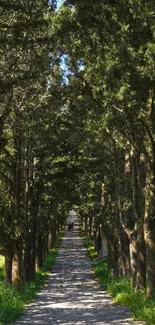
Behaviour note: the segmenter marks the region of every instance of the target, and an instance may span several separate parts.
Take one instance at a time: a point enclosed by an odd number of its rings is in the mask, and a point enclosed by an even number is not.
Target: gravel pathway
[[[145,324],[142,322],[136,322],[131,318],[131,314],[127,308],[118,306],[112,302],[110,296],[105,291],[101,290],[99,285],[94,278],[89,258],[87,257],[85,248],[79,234],[79,230],[78,221],[75,214],[68,216],[74,221],[75,225],[74,230],[69,232],[67,228],[65,234],[55,265],[49,278],[47,284],[32,303],[28,305],[25,314],[14,324],[19,325],[30,325],[34,324],[41,325],[90,325],[94,324],[101,325],[105,324],[108,325],[136,325]]]

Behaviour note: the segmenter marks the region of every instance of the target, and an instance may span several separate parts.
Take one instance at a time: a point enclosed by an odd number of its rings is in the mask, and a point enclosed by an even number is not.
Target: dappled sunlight
[[[105,324],[132,325],[135,323],[130,317],[130,314],[128,308],[119,306],[113,303],[109,294],[103,291],[94,276],[91,266],[91,262],[87,256],[86,250],[83,246],[83,243],[79,233],[78,221],[74,215],[72,219],[76,225],[73,231],[68,231],[66,226],[66,231],[58,256],[51,274],[45,286],[35,299],[27,308],[26,312],[16,324],[19,325],[29,325],[36,324],[40,325],[49,324],[54,325],[58,324],[69,325],[73,324],[76,325],[89,325],[94,324],[101,325]],[[139,321],[135,324],[141,324]]]

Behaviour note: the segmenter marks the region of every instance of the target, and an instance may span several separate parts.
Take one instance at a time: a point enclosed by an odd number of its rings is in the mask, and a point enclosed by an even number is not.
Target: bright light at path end
[[[59,8],[64,1],[62,0],[57,0],[57,9],[59,9]]]

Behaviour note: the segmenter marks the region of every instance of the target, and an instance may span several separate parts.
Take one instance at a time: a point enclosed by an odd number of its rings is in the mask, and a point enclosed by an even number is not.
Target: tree
[[[150,58],[154,52],[152,45],[154,39],[153,32],[153,23],[152,19],[154,11],[152,1],[146,4],[140,1],[128,2],[125,7],[123,1],[118,4],[114,2],[110,3],[88,2],[67,1],[58,14],[57,19],[66,30],[65,37],[65,52],[68,57],[67,62],[70,70],[79,83],[82,75],[83,89],[85,89],[86,83],[91,91],[92,101],[89,103],[90,111],[103,116],[104,123],[103,130],[106,129],[113,140],[108,143],[112,147],[114,142],[116,148],[114,157],[115,165],[112,170],[118,170],[121,178],[123,174],[124,182],[120,182],[115,176],[114,180],[115,186],[112,191],[115,198],[111,197],[112,201],[121,202],[116,204],[116,215],[121,216],[123,210],[128,218],[128,226],[130,222],[130,231],[128,231],[121,219],[121,223],[133,244],[136,251],[134,265],[136,275],[132,274],[138,288],[145,285],[145,270],[144,263],[138,260],[138,250],[144,251],[143,257],[145,260],[144,229],[145,224],[146,256],[151,256],[151,258],[146,257],[147,265],[147,295],[151,295],[154,287],[153,274],[153,264],[150,265],[150,261],[154,260],[154,241],[153,228],[151,225],[153,207],[154,187],[153,183],[154,139],[152,131],[152,123],[153,114],[147,113],[147,121],[145,125],[144,117],[147,106],[147,111],[152,112],[153,97],[152,76],[148,75],[149,68],[145,58]],[[128,208],[124,210],[125,204],[124,196],[120,188],[126,184],[125,165],[125,158],[129,152],[131,168],[131,180],[129,183],[130,190],[126,193],[129,204]],[[118,138],[123,137],[122,163],[120,169],[115,156],[119,154],[122,143],[118,144]],[[78,105],[72,106],[75,111],[78,109]],[[151,182],[151,191],[147,190],[148,186]],[[72,76],[68,78],[69,83],[72,82]],[[82,101],[82,109],[85,110],[85,105]],[[97,102],[94,107],[91,106],[92,102]],[[133,258],[132,252],[133,248],[130,244],[131,253]],[[114,220],[115,227],[118,220]],[[128,140],[128,146],[124,143]],[[146,208],[144,211],[144,199]],[[151,246],[148,238],[151,238]],[[107,163],[112,167],[111,162]],[[106,201],[106,210],[108,205]],[[152,60],[148,59],[151,64]],[[108,172],[108,180],[110,175]]]

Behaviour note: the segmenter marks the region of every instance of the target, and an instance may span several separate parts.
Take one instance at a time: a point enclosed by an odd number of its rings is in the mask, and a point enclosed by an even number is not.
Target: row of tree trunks
[[[25,238],[25,244],[20,238],[14,242],[5,249],[3,253],[5,257],[5,280],[6,284],[14,284],[18,288],[20,288],[23,282],[30,282],[35,280],[36,267],[38,270],[42,267],[48,253],[49,248],[55,247],[56,241],[58,234],[55,229],[51,229],[50,233],[44,234],[40,232],[37,237],[37,239],[35,233],[31,234],[29,232]],[[50,238],[50,241],[47,240]],[[52,242],[51,240],[52,237]]]
[[[36,183],[34,175],[34,159],[27,159],[25,162],[25,193],[23,219],[21,217],[21,202],[20,197],[22,192],[21,185],[21,160],[19,146],[19,144],[21,149],[21,144],[18,140],[18,156],[16,160],[16,164],[14,164],[15,185],[14,199],[12,205],[12,213],[16,213],[17,219],[19,222],[19,231],[22,235],[12,241],[11,245],[4,250],[5,260],[5,282],[8,284],[13,284],[19,288],[23,282],[29,282],[34,281],[37,267],[41,268],[48,253],[49,248],[54,247],[59,233],[59,221],[55,219],[51,219],[51,201],[48,215],[49,225],[50,225],[46,232],[43,230],[41,225],[42,219],[39,215],[41,207],[41,196],[43,192],[42,172],[41,167],[41,160],[40,163],[40,172],[39,181]],[[26,151],[27,157],[31,156],[30,148],[28,146]],[[51,238],[49,243],[49,238]],[[16,202],[16,205],[13,203]]]
[[[115,210],[108,202],[113,202],[113,198],[109,194],[103,183],[101,186],[101,212],[100,217],[92,217],[92,212],[90,212],[91,218],[88,214],[83,216],[83,223],[86,235],[91,236],[92,232],[96,250],[99,252],[102,248],[102,241],[105,236],[107,241],[108,253],[107,259],[109,271],[112,275],[116,276],[120,275],[124,277],[130,277],[132,285],[138,290],[146,288],[148,297],[152,296],[155,288],[155,269],[154,265],[155,257],[155,226],[154,222],[155,210],[155,168],[153,168],[154,164],[150,161],[147,167],[144,157],[138,154],[132,146],[129,157],[124,159],[124,180],[118,181],[119,171],[118,159],[116,158],[117,152],[114,140],[113,143],[115,160],[114,161],[115,175],[113,183],[114,184],[115,202]],[[126,184],[124,183],[131,179],[132,186],[131,197],[131,203],[125,215],[122,207],[123,205],[124,187],[127,192]],[[136,141],[133,135],[133,142],[137,142]],[[100,231],[100,227],[102,227],[102,231]]]

